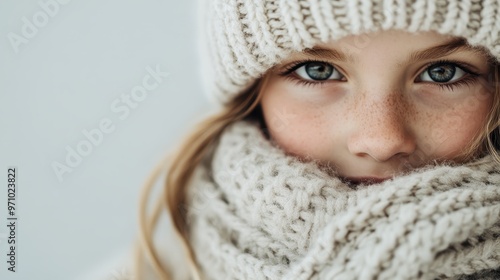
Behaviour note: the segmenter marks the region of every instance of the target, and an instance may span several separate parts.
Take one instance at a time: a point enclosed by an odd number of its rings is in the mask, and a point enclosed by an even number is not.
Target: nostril
[[[351,138],[348,144],[348,149],[351,154],[365,158],[369,157],[378,162],[383,162],[393,158],[401,158],[408,157],[416,150],[416,145],[412,136],[408,133],[402,133],[398,135],[393,134],[391,138],[388,134],[383,135],[373,134],[368,135],[366,134],[353,138]]]

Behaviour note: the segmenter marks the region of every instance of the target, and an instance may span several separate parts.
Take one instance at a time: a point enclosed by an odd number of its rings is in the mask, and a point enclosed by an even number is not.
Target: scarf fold
[[[312,162],[305,162],[286,154],[265,137],[257,124],[247,121],[233,123],[224,131],[209,161],[198,166],[188,191],[188,216],[189,238],[202,272],[206,279],[446,279],[500,279],[500,166],[488,157],[460,166],[441,165],[419,169],[409,174],[380,183],[353,189]]]

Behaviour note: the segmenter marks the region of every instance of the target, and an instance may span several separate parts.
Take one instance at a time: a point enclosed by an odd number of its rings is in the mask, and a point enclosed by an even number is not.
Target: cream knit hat
[[[304,50],[317,44],[339,39],[347,35],[366,33],[379,30],[398,29],[411,32],[426,31],[434,31],[444,34],[465,37],[471,45],[480,45],[486,47],[500,61],[500,0],[376,0],[372,1],[354,0],[200,0],[201,23],[203,60],[205,86],[211,99],[220,104],[226,103],[236,95],[251,86],[256,79],[293,52]],[[360,48],[353,44],[350,48]]]

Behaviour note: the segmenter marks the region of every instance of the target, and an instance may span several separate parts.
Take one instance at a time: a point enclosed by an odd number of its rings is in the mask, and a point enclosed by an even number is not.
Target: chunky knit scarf
[[[304,162],[286,154],[265,137],[258,125],[247,121],[239,121],[225,130],[210,160],[199,166],[188,192],[188,222],[190,238],[199,267],[206,279],[467,279],[500,279],[500,166],[489,157],[461,166],[441,165],[427,168],[378,184],[352,188],[311,162]]]

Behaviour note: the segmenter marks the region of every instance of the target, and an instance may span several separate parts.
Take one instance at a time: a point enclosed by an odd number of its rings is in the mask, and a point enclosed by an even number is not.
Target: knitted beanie
[[[209,99],[223,105],[239,93],[247,89],[270,68],[277,64],[292,53],[350,35],[362,34],[381,30],[396,29],[410,32],[433,31],[443,34],[464,37],[472,46],[483,46],[498,60],[500,60],[500,0],[319,0],[200,0],[201,28],[203,76]],[[354,43],[348,48],[362,48]]]

